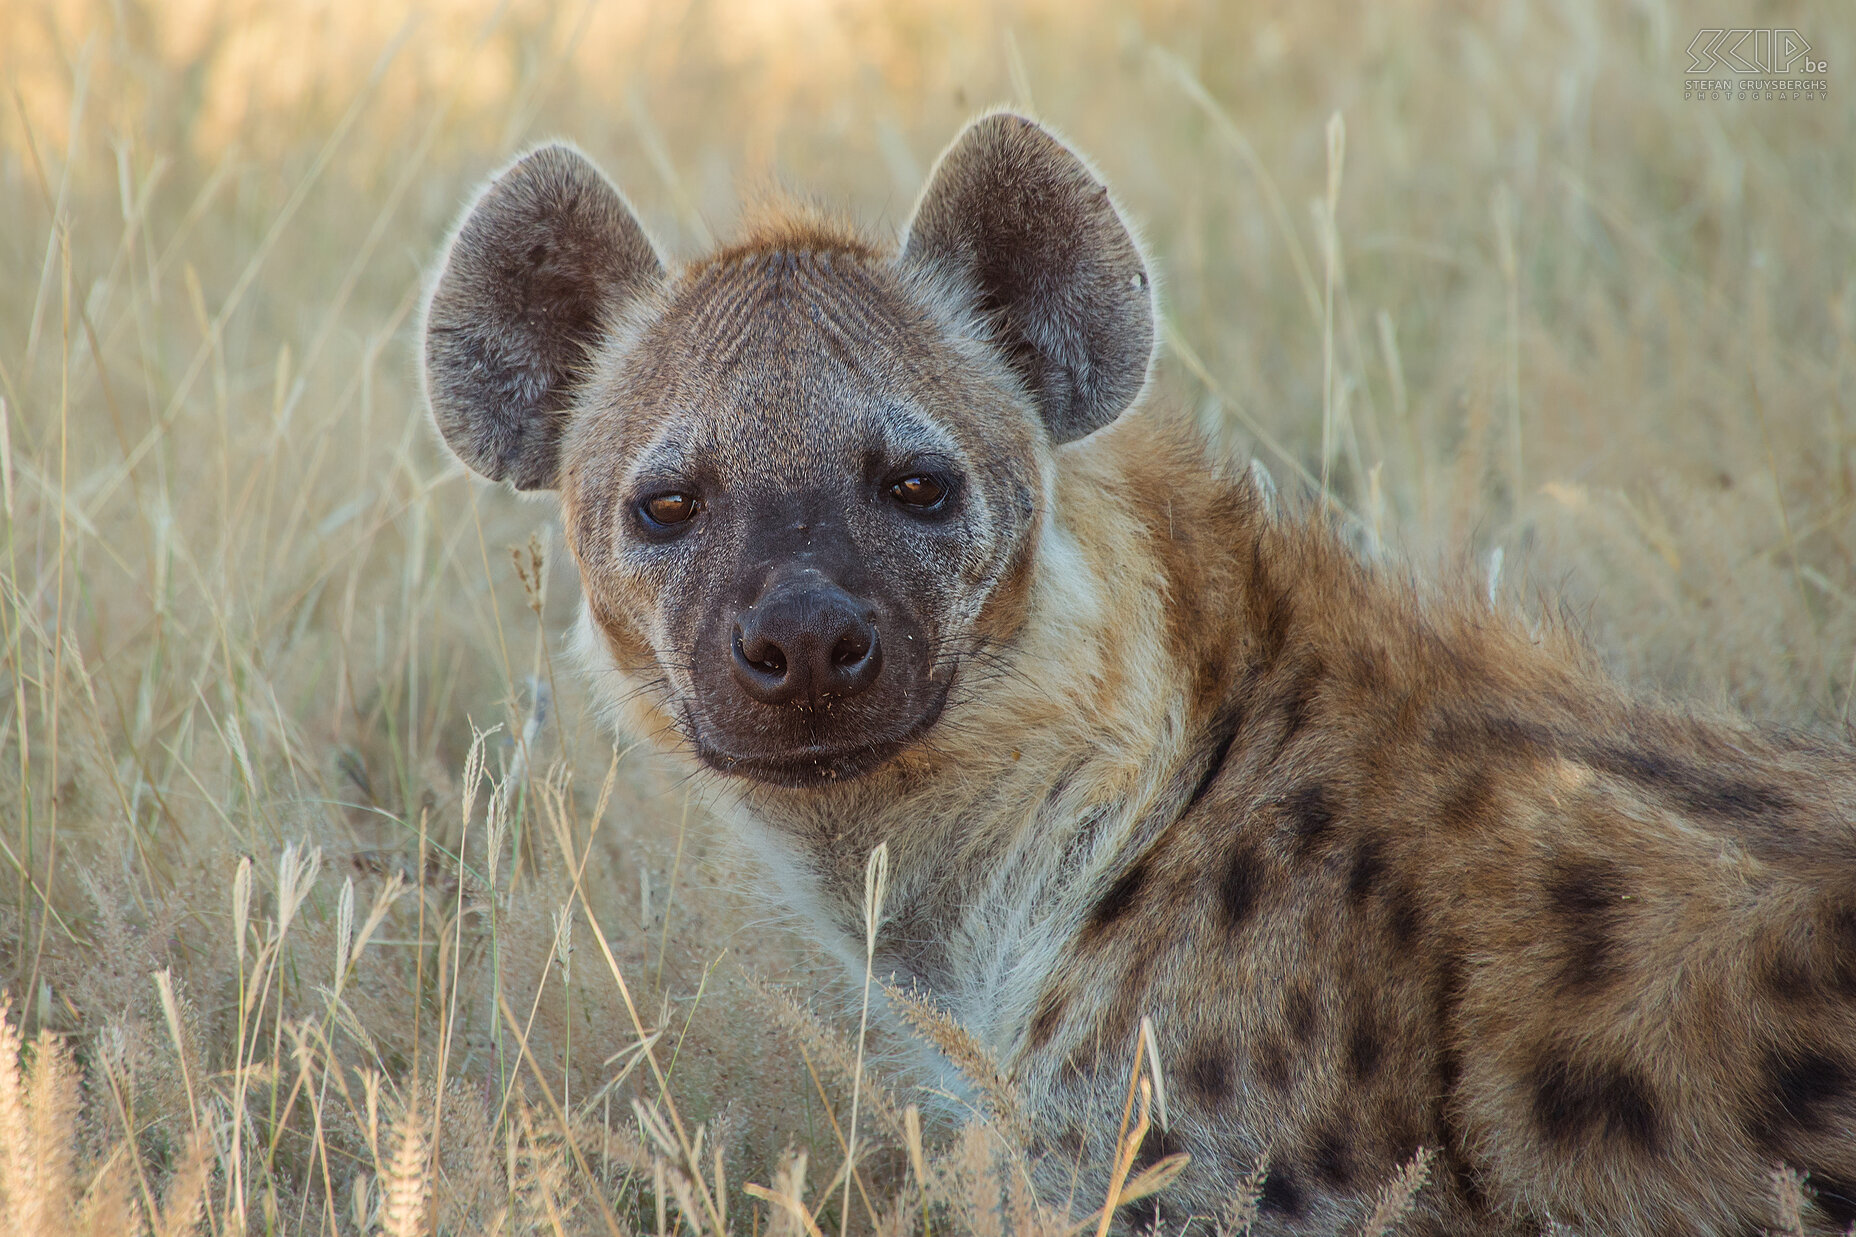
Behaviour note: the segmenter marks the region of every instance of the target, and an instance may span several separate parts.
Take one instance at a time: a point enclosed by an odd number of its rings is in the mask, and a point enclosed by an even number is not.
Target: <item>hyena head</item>
[[[431,407],[447,444],[474,470],[522,489],[559,489],[567,540],[584,580],[586,632],[611,663],[635,724],[667,729],[712,768],[776,786],[803,787],[865,774],[897,758],[940,723],[965,661],[1011,636],[1024,617],[1058,447],[1111,422],[1140,394],[1154,347],[1152,283],[1138,248],[1101,183],[1069,149],[1032,121],[1000,112],[973,123],[942,156],[898,249],[887,251],[804,215],[763,224],[746,240],[675,271],[667,268],[618,191],[580,154],[552,145],[521,158],[485,188],[456,234],[429,303],[424,353]]]

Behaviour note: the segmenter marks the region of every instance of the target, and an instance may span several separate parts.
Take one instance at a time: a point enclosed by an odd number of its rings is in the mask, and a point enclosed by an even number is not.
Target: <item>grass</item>
[[[556,655],[577,602],[550,510],[470,481],[423,424],[412,339],[423,275],[469,187],[519,147],[564,134],[605,163],[668,251],[688,256],[728,230],[756,184],[784,180],[882,230],[901,223],[935,151],[979,105],[1033,106],[1093,155],[1141,224],[1164,279],[1165,349],[1158,389],[1226,449],[1351,512],[1362,546],[1432,570],[1468,563],[1502,604],[1566,612],[1632,683],[1801,727],[1848,728],[1856,679],[1856,346],[1850,27],[1837,6],[1761,5],[1735,20],[1799,30],[1832,66],[1828,101],[1684,101],[1688,17],[1656,1],[1457,10],[1411,0],[1347,15],[1258,4],[756,4],[392,6],[0,0],[0,989],[0,1200],[16,1232],[741,1234],[1089,1232],[1102,1200],[1034,1198],[1009,1082],[960,1029],[919,1008],[910,1021],[972,1075],[984,1109],[961,1131],[919,1116],[929,1101],[886,1072],[893,1032],[860,1029],[864,989],[827,972],[772,913],[689,784],[592,724],[580,685]],[[1426,1171],[1417,1161],[1384,1191],[1371,1225],[1394,1224]],[[1148,1119],[1133,1055],[1123,1145]],[[1236,1184],[1226,1232],[1243,1228],[1249,1196]],[[1119,1174],[1123,1201],[1155,1181]]]

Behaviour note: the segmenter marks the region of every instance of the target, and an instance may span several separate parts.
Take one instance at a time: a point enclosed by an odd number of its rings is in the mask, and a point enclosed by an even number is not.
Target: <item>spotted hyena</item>
[[[1769,1172],[1780,1163],[1809,1174],[1808,1224],[1843,1227],[1856,1218],[1856,755],[1850,747],[1642,701],[1606,678],[1576,644],[1358,560],[1319,515],[1276,515],[1243,470],[1221,468],[1178,413],[1140,404],[1154,350],[1155,296],[1147,264],[1098,176],[1038,123],[1000,112],[969,126],[939,161],[899,245],[878,244],[811,214],[766,218],[719,252],[668,267],[616,190],[578,153],[550,145],[494,178],[458,230],[429,304],[424,353],[433,412],[449,446],[485,477],[555,491],[586,599],[580,632],[595,684],[620,722],[712,777],[795,904],[861,973],[863,868],[886,842],[893,879],[875,964],[925,988],[1000,1056],[1027,1097],[1048,1156],[1102,1176],[1142,1017],[1152,1017],[1170,1100],[1167,1128],[1147,1152],[1190,1152],[1190,1167],[1146,1212],[1173,1228],[1218,1211],[1265,1156],[1259,1233],[1328,1233],[1363,1216],[1373,1190],[1423,1146],[1438,1154],[1412,1230],[1536,1233],[1551,1219],[1593,1234],[1746,1234],[1771,1223]]]

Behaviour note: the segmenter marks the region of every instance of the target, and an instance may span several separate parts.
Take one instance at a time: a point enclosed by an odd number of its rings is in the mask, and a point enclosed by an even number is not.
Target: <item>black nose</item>
[[[740,687],[750,698],[769,705],[812,704],[829,697],[851,697],[866,691],[876,679],[882,663],[878,635],[866,605],[814,572],[778,583],[737,618],[732,639],[733,674]]]

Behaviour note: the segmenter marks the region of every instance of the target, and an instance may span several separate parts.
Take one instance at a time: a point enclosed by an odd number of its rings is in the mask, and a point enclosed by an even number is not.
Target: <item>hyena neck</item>
[[[1250,482],[1210,476],[1200,443],[1138,414],[1061,454],[1024,622],[955,686],[943,721],[926,743],[890,768],[846,786],[801,794],[747,788],[739,801],[782,895],[859,975],[864,970],[864,867],[876,844],[887,844],[891,882],[875,959],[875,973],[928,987],[971,1027],[1005,1048],[1095,891],[1182,811],[1200,790],[1236,725],[1228,712],[1239,670],[1252,644],[1236,566],[1253,564],[1268,522]]]

